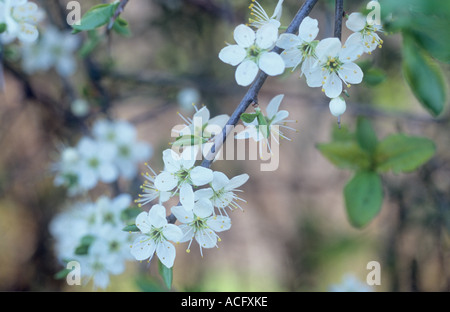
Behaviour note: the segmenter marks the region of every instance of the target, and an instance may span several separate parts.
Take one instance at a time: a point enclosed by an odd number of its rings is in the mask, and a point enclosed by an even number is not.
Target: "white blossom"
[[[221,241],[216,232],[222,232],[230,229],[231,225],[231,220],[228,216],[213,215],[213,208],[211,203],[208,199],[202,198],[195,203],[193,210],[186,209],[182,206],[174,206],[171,210],[174,215],[182,224],[179,226],[182,231],[183,235],[179,241],[180,243],[190,241],[186,251],[190,253],[190,247],[194,238],[200,246],[200,252],[203,258],[202,248],[208,248],[217,247],[217,243]]]
[[[347,41],[342,47],[339,38],[326,38],[319,42],[316,48],[316,52],[317,60],[315,65],[306,75],[308,87],[322,87],[322,91],[330,98],[337,98],[343,91],[342,80],[349,88],[351,84],[358,84],[362,81],[363,73],[359,66],[353,62],[360,57],[363,52],[362,46]]]
[[[367,22],[367,18],[361,13],[351,13],[346,22],[346,27],[354,32],[347,39],[348,43],[355,44],[360,44],[363,48],[364,52],[369,54],[373,51],[378,47],[381,48],[383,43],[383,41],[376,32],[382,32],[382,26],[378,24],[370,23]]]
[[[159,259],[166,267],[170,268],[173,266],[176,254],[175,247],[168,240],[178,242],[183,235],[180,228],[172,224],[168,224],[166,217],[166,211],[164,207],[158,204],[151,207],[149,212],[143,212],[138,215],[136,219],[136,225],[141,231],[142,235],[137,237],[131,247],[131,254],[138,260],[143,260],[147,259],[151,260],[155,252]]]
[[[276,76],[282,74],[285,68],[284,62],[279,54],[270,51],[275,45],[278,38],[278,28],[269,23],[258,29],[256,33],[249,27],[242,24],[237,26],[234,31],[234,38],[237,44],[233,45],[229,45],[221,50],[218,57],[224,62],[233,66],[238,66],[235,73],[235,77],[238,84],[242,86],[248,86],[253,82],[259,70],[260,69],[270,76]]]
[[[301,72],[307,74],[308,74],[312,67],[316,63],[315,50],[318,43],[315,39],[319,31],[318,25],[318,21],[309,17],[305,17],[299,27],[298,35],[290,34],[287,33],[281,34],[277,42],[277,46],[285,50],[281,54],[287,68],[293,68],[292,70],[296,69],[302,63]]]

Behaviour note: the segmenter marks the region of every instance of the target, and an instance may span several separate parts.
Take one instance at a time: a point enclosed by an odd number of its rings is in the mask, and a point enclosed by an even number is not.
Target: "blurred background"
[[[222,233],[219,248],[204,250],[202,258],[196,245],[189,254],[179,245],[174,270],[173,289],[177,291],[328,291],[331,285],[340,284],[348,273],[364,283],[369,272],[365,266],[372,260],[381,264],[381,285],[372,287],[372,291],[450,291],[450,285],[450,182],[449,115],[447,110],[438,118],[433,118],[420,106],[401,75],[401,35],[383,33],[384,46],[368,57],[378,70],[362,83],[351,88],[342,124],[353,131],[357,117],[362,115],[371,120],[379,138],[398,132],[428,137],[436,143],[437,153],[431,160],[413,174],[383,174],[384,199],[381,213],[364,229],[354,229],[347,219],[343,197],[343,189],[352,172],[337,169],[318,152],[316,144],[330,141],[337,120],[329,113],[328,100],[320,90],[308,88],[298,71],[267,79],[259,95],[259,103],[264,108],[275,95],[285,94],[281,109],[288,110],[298,132],[285,132],[292,141],[282,141],[280,148],[280,164],[275,172],[261,172],[259,160],[216,161],[212,168],[233,176],[247,172],[251,178],[243,187],[244,211],[236,210],[229,214],[233,223],[231,230]],[[129,22],[130,36],[111,35],[109,40],[102,40],[89,55],[77,55],[77,73],[63,80],[52,70],[29,75],[24,73],[12,46],[3,60],[5,85],[0,102],[0,291],[91,291],[91,286],[68,286],[65,280],[55,279],[55,274],[63,268],[55,258],[54,239],[48,230],[52,218],[72,201],[63,187],[55,187],[51,166],[58,158],[61,144],[74,145],[96,119],[103,116],[130,121],[137,127],[139,139],[153,145],[154,152],[149,164],[157,171],[163,169],[161,153],[172,139],[171,128],[183,122],[176,112],[190,117],[194,108],[183,103],[183,90],[189,90],[198,107],[205,104],[213,115],[231,114],[247,90],[236,85],[234,78],[235,68],[221,62],[217,55],[227,42],[234,43],[232,34],[236,25],[246,22],[250,14],[248,0],[130,0],[122,16]],[[164,290],[155,260],[151,264],[129,261],[125,273],[112,277],[108,291],[151,291]],[[319,20],[319,39],[332,36],[334,24],[334,1],[319,1],[310,16]],[[48,19],[62,30],[66,28],[66,1],[36,1],[47,13]],[[303,2],[286,0],[283,6],[282,25],[287,26]],[[70,106],[75,96],[89,101],[89,114],[78,118]],[[119,181],[119,187],[137,199],[142,178],[129,182]],[[93,200],[103,194],[113,194],[114,190],[105,183],[86,194]],[[366,1],[344,1],[345,12],[358,11],[365,5]],[[260,4],[271,13],[277,2],[273,0],[261,0]],[[83,12],[100,1],[82,1]],[[81,33],[84,42],[91,40],[86,33]],[[343,39],[351,33],[344,26]],[[449,66],[441,65],[447,75]]]

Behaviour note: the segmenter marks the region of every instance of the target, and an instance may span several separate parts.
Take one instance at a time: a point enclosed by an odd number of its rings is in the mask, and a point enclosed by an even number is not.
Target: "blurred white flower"
[[[80,37],[74,35],[67,31],[61,31],[53,26],[48,26],[42,31],[40,40],[34,44],[24,44],[22,48],[22,67],[29,75],[41,71],[47,71],[54,67],[59,76],[66,77],[73,75],[76,72],[77,64],[75,57],[75,53],[80,43]]]
[[[179,92],[177,96],[177,100],[178,104],[183,111],[190,112],[194,109],[193,106],[197,103],[199,103],[201,99],[201,95],[199,91],[195,88],[190,87],[186,87],[179,91]]]
[[[39,9],[36,3],[25,0],[0,0],[0,24],[6,24],[6,30],[0,36],[2,42],[7,44],[12,42],[17,38],[20,42],[29,43],[36,41],[38,39],[39,33],[36,26],[44,16],[43,11]]]
[[[254,80],[260,68],[266,75],[273,76],[281,75],[284,71],[285,67],[284,61],[279,54],[269,51],[274,47],[278,37],[278,28],[269,23],[258,29],[256,33],[249,27],[242,24],[237,26],[234,31],[234,38],[237,44],[233,45],[229,45],[221,50],[218,57],[224,62],[233,66],[238,65],[235,74],[236,82],[242,86],[249,86]]]
[[[367,283],[363,282],[357,278],[352,274],[346,274],[343,278],[341,282],[342,283],[332,285],[329,287],[329,291],[332,292],[372,292],[373,288],[368,285]]]

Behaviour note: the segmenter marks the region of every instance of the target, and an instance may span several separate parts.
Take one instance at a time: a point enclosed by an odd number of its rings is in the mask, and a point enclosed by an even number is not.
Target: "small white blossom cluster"
[[[4,30],[0,35],[1,42],[7,44],[17,39],[22,43],[30,43],[38,40],[39,32],[36,25],[42,20],[44,13],[41,9],[39,9],[36,3],[25,0],[0,0],[0,24]]]
[[[37,72],[46,71],[54,68],[59,75],[63,77],[68,77],[76,73],[77,65],[75,57],[75,53],[80,43],[80,37],[74,35],[69,31],[61,31],[53,26],[47,26],[42,32],[40,39],[32,44],[24,44],[22,47],[22,67],[26,73],[33,74]]]
[[[224,62],[236,67],[235,78],[238,85],[247,86],[253,82],[260,70],[270,76],[277,76],[283,74],[286,68],[292,68],[292,72],[300,66],[300,76],[305,76],[307,85],[311,87],[320,87],[327,97],[331,98],[330,107],[331,113],[336,116],[340,116],[345,110],[345,102],[341,96],[344,90],[343,85],[348,88],[353,84],[361,84],[363,77],[363,72],[355,62],[365,53],[369,53],[381,46],[383,42],[376,32],[382,31],[381,25],[376,25],[368,22],[362,13],[353,13],[349,15],[346,24],[347,28],[354,32],[343,44],[338,38],[327,38],[320,40],[316,40],[319,30],[318,21],[309,17],[304,18],[299,27],[297,35],[285,33],[279,36],[280,22],[283,0],[279,0],[271,18],[257,1],[253,0],[250,6],[252,12],[249,26],[242,24],[237,26],[234,31],[235,44],[227,46],[220,51],[219,58]],[[285,50],[279,54],[272,51],[275,46]]]
[[[366,283],[358,279],[355,275],[349,273],[345,275],[344,276],[339,284],[334,284],[329,286],[329,291],[332,292],[371,292],[375,290]]]
[[[75,147],[66,147],[62,150],[60,160],[53,166],[56,172],[56,176],[54,182],[56,186],[66,186],[69,196],[77,195],[92,189],[100,182],[107,183],[113,183],[120,177],[129,180],[136,176],[138,169],[138,164],[150,158],[152,153],[152,147],[148,144],[137,140],[137,135],[135,127],[126,121],[111,121],[102,119],[95,122],[93,126],[93,137],[83,136]]]
[[[127,194],[122,194],[114,198],[100,197],[94,202],[79,202],[68,209],[56,215],[50,224],[49,229],[55,241],[55,250],[58,260],[62,263],[76,261],[80,264],[80,273],[85,283],[92,279],[94,288],[105,288],[109,285],[110,275],[117,275],[124,272],[126,262],[132,259],[129,249],[132,237],[123,233],[122,229],[126,226],[125,213],[132,203],[132,197]]]
[[[189,242],[186,252],[190,252],[191,245],[194,240],[199,244],[202,257],[204,248],[216,247],[220,239],[217,233],[231,229],[231,220],[227,213],[226,208],[233,210],[237,208],[242,209],[239,202],[244,200],[237,196],[238,188],[244,184],[250,177],[245,173],[229,179],[224,173],[195,164],[201,149],[205,149],[209,139],[220,131],[228,119],[228,115],[220,115],[210,119],[210,112],[205,106],[195,113],[193,119],[183,118],[187,124],[179,131],[179,137],[173,144],[182,147],[182,152],[178,153],[172,149],[165,149],[162,154],[164,168],[158,175],[148,164],[149,172],[144,173],[145,181],[141,187],[142,192],[136,202],[140,207],[158,200],[151,207],[148,212],[144,211],[136,217],[136,225],[141,233],[132,244],[131,253],[136,259],[141,261],[146,259],[150,261],[155,253],[163,264],[169,268],[173,266],[176,254],[175,248],[170,242],[180,243]],[[172,198],[177,198],[178,204],[171,207],[169,211],[162,205]],[[167,215],[170,212],[178,221],[178,225],[168,223]]]

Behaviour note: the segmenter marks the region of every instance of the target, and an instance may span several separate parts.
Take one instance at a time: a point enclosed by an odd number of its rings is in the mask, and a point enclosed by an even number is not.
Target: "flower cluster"
[[[148,144],[136,140],[136,129],[130,123],[123,121],[110,121],[101,119],[95,122],[93,126],[93,138],[85,136],[81,138],[75,147],[66,147],[62,150],[60,159],[54,166],[56,173],[54,183],[58,186],[62,185],[68,188],[68,195],[75,195],[92,189],[96,186],[98,182],[111,183],[122,177],[129,180],[136,175],[138,164],[150,158],[152,151],[152,147]]]
[[[95,288],[105,288],[109,285],[110,275],[117,275],[123,273],[126,261],[131,260],[130,251],[131,235],[125,235],[122,230],[126,224],[126,216],[132,201],[131,196],[127,194],[122,194],[112,199],[105,196],[100,197],[94,202],[80,202],[55,216],[51,222],[49,229],[55,241],[55,252],[60,262],[78,261],[82,267],[81,276],[86,284],[91,279]]]
[[[384,43],[376,33],[382,31],[382,27],[369,22],[362,13],[354,13],[350,14],[346,23],[347,28],[354,32],[342,45],[339,38],[327,38],[320,40],[316,40],[319,30],[318,21],[309,17],[304,18],[299,27],[297,35],[286,33],[279,35],[280,22],[283,0],[278,1],[274,14],[270,17],[258,2],[253,0],[250,6],[252,18],[249,25],[256,29],[242,24],[237,26],[234,31],[234,37],[236,44],[227,46],[220,51],[219,58],[224,62],[233,66],[238,65],[235,74],[236,81],[239,85],[248,86],[254,81],[259,69],[271,76],[281,75],[287,67],[293,71],[300,66],[300,76],[305,76],[307,85],[314,88],[319,87],[332,101],[338,98],[342,101],[341,95],[344,90],[343,85],[348,88],[353,84],[362,83],[363,75],[361,68],[354,62],[365,53],[370,53]],[[330,103],[330,108],[333,115],[338,116],[345,111],[345,107],[337,110],[331,109],[335,105]],[[276,46],[284,50],[279,55],[271,50]]]
[[[31,74],[41,71],[47,71],[54,68],[59,75],[63,77],[67,77],[73,75],[77,68],[76,60],[74,55],[80,43],[79,37],[68,32],[61,31],[53,26],[48,26],[42,33],[41,37],[36,43],[30,44],[24,44],[22,47],[22,67],[26,73]]]
[[[35,41],[38,39],[39,33],[36,26],[41,20],[44,14],[34,2],[28,2],[28,0],[0,0],[0,24],[4,26],[4,31],[0,34],[0,38],[3,43],[9,43],[13,41],[17,38],[21,43],[30,43]]]
[[[239,202],[244,200],[237,196],[238,188],[244,184],[250,177],[246,174],[239,175],[230,179],[223,173],[196,164],[201,149],[206,150],[205,146],[210,147],[208,140],[221,131],[229,117],[225,115],[220,115],[210,119],[210,112],[205,106],[197,110],[192,119],[182,117],[186,123],[178,133],[178,137],[172,145],[183,151],[179,153],[172,149],[167,149],[162,152],[162,157],[164,164],[164,169],[158,174],[148,165],[149,172],[143,174],[145,181],[141,187],[142,192],[136,202],[141,207],[156,200],[158,202],[152,205],[148,212],[144,211],[136,219],[136,226],[141,232],[132,245],[131,252],[137,260],[152,259],[155,252],[162,264],[169,268],[173,266],[176,254],[175,248],[170,242],[180,243],[189,242],[186,252],[190,252],[191,245],[194,240],[199,244],[202,257],[204,248],[216,247],[220,239],[217,233],[231,229],[231,220],[225,208],[232,210],[238,208],[242,209]],[[170,208],[170,213],[179,221],[179,225],[169,224],[167,220],[167,209],[162,205],[175,196],[179,204]]]

